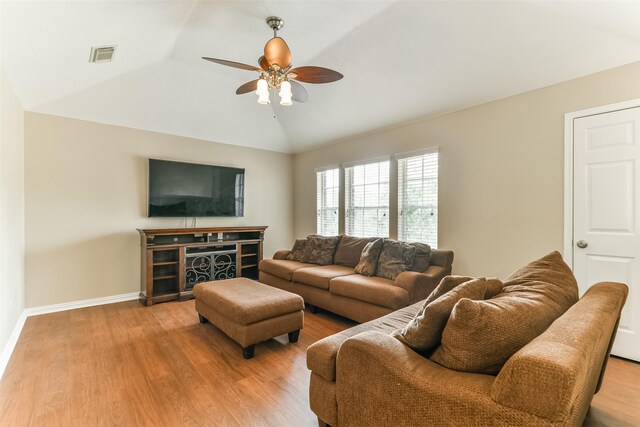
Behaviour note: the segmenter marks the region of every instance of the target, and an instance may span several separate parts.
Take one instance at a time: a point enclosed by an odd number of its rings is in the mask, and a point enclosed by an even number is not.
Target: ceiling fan
[[[307,90],[298,82],[319,84],[333,82],[343,78],[342,74],[331,69],[314,66],[305,66],[292,68],[290,50],[285,41],[276,34],[283,27],[284,22],[281,18],[272,16],[265,21],[273,30],[275,36],[265,44],[264,53],[258,60],[259,68],[251,65],[215,58],[203,57],[205,60],[232,67],[246,70],[260,72],[260,77],[244,84],[237,89],[236,94],[240,95],[254,91],[258,96],[258,103],[263,104],[270,104],[269,94],[271,89],[279,90],[280,104],[286,106],[292,105],[292,100],[298,102],[306,102],[308,98]]]

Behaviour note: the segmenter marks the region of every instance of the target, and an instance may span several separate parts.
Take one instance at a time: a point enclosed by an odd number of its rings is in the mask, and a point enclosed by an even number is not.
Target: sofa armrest
[[[432,426],[459,425],[545,425],[544,421],[534,416],[499,405],[491,397],[491,390],[495,377],[489,375],[457,372],[443,367],[416,353],[396,339],[377,330],[358,334],[344,342],[338,351],[336,371],[336,395],[339,425],[428,425]]]
[[[445,268],[451,267],[453,263],[454,257],[454,252],[450,250],[440,249],[433,249],[431,252],[431,257],[430,264],[438,266]]]
[[[445,268],[434,265],[430,265],[426,271],[421,273],[409,271],[400,273],[394,281],[394,285],[405,289],[409,295],[409,304],[412,304],[428,297],[437,286],[443,278],[451,273],[451,267]]]
[[[492,397],[502,405],[536,414],[550,420],[562,420],[570,411],[573,418],[586,416],[586,407],[575,408],[576,400],[590,401],[596,389],[606,364],[608,353],[622,308],[625,302],[629,287],[621,283],[601,282],[594,285],[586,291],[582,298],[551,324],[548,329],[513,355],[507,362],[498,375],[492,391]]]
[[[566,419],[569,415],[580,389],[579,385],[585,376],[585,370],[587,365],[586,356],[579,350],[559,342],[535,341],[520,350],[509,359],[498,375],[491,391],[492,398],[499,404],[549,420],[559,422]]]
[[[280,260],[285,260],[286,258],[291,252],[290,250],[279,250],[273,255],[273,259]]]
[[[307,364],[307,368],[316,374],[328,381],[335,381],[335,356],[343,342],[349,337],[338,333],[315,342],[307,348],[306,356]]]

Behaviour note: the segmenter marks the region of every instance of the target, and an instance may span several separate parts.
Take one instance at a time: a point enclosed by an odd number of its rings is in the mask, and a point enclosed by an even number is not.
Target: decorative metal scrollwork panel
[[[214,272],[213,276],[213,280],[220,280],[232,278],[236,277],[236,253],[226,253],[222,254],[214,254],[213,257]]]
[[[194,257],[187,257],[186,263],[185,280],[185,288],[190,289],[194,287],[197,283],[206,282],[212,280],[212,265],[210,256],[198,256]]]

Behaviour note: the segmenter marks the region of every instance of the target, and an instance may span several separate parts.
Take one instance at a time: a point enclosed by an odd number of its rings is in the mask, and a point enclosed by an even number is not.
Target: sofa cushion
[[[259,262],[259,270],[285,280],[290,281],[292,280],[293,272],[301,268],[310,267],[314,267],[314,264],[304,263],[296,261],[269,259],[265,259]]]
[[[331,237],[315,235],[308,236],[304,251],[303,262],[324,265],[333,264],[334,253],[340,239],[340,236],[331,236]]]
[[[467,298],[473,300],[483,300],[487,289],[487,280],[484,278],[472,279],[463,283],[431,302],[425,302],[424,306],[408,324],[403,329],[394,331],[393,336],[417,352],[426,352],[435,348],[440,342],[443,330],[456,303],[463,298]]]
[[[385,239],[381,253],[378,261],[378,265],[376,275],[382,277],[393,280],[402,272],[408,271],[414,261],[416,249],[415,247],[405,242],[402,242],[389,239]]]
[[[391,280],[379,277],[370,277],[354,274],[355,275],[345,276],[335,278],[330,281],[329,289],[332,294],[343,296],[385,307],[393,309],[397,309],[408,305],[409,301],[409,294],[405,289],[395,286]]]
[[[383,239],[377,239],[368,243],[367,244],[362,251],[359,262],[355,268],[355,273],[367,276],[374,276],[377,269],[378,259],[383,246]]]
[[[409,270],[419,272],[424,272],[429,267],[431,258],[431,248],[428,244],[422,243],[411,243],[416,249],[414,260]]]
[[[296,261],[302,261],[307,240],[306,237],[302,239],[296,239],[290,253],[288,254],[286,259]]]
[[[298,269],[293,274],[293,281],[302,284],[316,287],[322,289],[328,290],[330,280],[337,277],[354,274],[354,269],[350,267],[334,265],[324,265],[322,266],[315,266]]]
[[[578,300],[578,289],[575,277],[558,252],[554,252],[529,264],[515,272],[505,281],[503,290],[493,298],[484,301],[460,300],[455,306],[443,332],[441,344],[431,356],[431,360],[448,368],[460,371],[493,374],[498,373],[506,361],[517,351],[543,332],[559,317]]]
[[[414,304],[393,312],[387,315],[359,325],[350,328],[320,340],[311,345],[307,350],[307,364],[308,368],[328,381],[335,381],[335,371],[336,359],[338,351],[343,342],[349,338],[363,332],[374,330],[385,333],[389,333],[395,329],[401,328],[409,322],[423,305],[423,301]]]
[[[334,264],[343,266],[354,267],[359,263],[362,251],[369,242],[376,240],[375,238],[362,238],[345,235],[341,237],[334,256]]]

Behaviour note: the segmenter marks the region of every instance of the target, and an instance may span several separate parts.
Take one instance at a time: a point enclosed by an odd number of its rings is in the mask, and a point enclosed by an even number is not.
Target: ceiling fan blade
[[[268,70],[270,67],[270,65],[266,59],[265,56],[261,56],[258,61],[258,62],[260,66],[264,71],[268,71]]]
[[[305,88],[299,83],[295,81],[290,81],[291,85],[292,96],[292,100],[302,103],[306,102],[308,99],[308,94]]]
[[[256,71],[260,72],[261,70],[258,68],[254,66],[237,62],[226,60],[214,58],[206,57],[202,57],[202,59],[213,62],[223,65],[236,68],[252,71]]]
[[[296,67],[288,72],[297,74],[296,75],[295,79],[307,83],[330,83],[342,79],[344,76],[340,73],[333,70],[321,67],[311,66]]]
[[[257,84],[259,80],[257,79],[246,83],[242,85],[236,90],[236,94],[239,95],[247,93],[256,91],[257,89]]]
[[[291,63],[291,53],[289,47],[283,39],[279,37],[274,37],[268,41],[265,45],[264,50],[264,56],[267,62],[273,66],[277,64],[281,69],[287,68]]]

